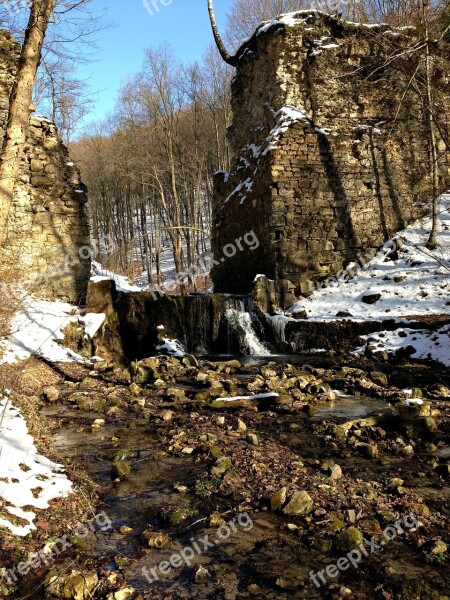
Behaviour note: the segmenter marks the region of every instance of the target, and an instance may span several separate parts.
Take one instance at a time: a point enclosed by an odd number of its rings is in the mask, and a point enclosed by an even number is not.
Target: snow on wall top
[[[411,26],[395,28],[385,23],[360,23],[345,20],[334,15],[329,14],[317,9],[307,9],[278,15],[276,18],[262,22],[255,30],[253,34],[242,43],[235,55],[240,59],[246,52],[250,44],[262,34],[284,28],[284,29],[293,27],[309,25],[314,17],[318,17],[331,24],[339,25],[345,29],[354,33],[358,32],[377,31],[381,33],[392,33],[396,35],[404,35],[416,31],[416,28]]]

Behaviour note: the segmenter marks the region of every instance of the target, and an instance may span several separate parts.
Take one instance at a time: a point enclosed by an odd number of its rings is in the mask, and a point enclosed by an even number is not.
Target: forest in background
[[[215,49],[211,49],[202,64],[184,65],[172,55],[168,47],[147,51],[142,71],[124,85],[120,92],[114,113],[104,122],[96,124],[89,134],[71,145],[71,152],[81,169],[83,177],[89,189],[93,237],[99,249],[99,261],[108,268],[128,275],[133,279],[146,271],[146,284],[162,283],[161,255],[164,247],[170,244],[177,273],[181,273],[209,248],[212,183],[212,175],[218,169],[228,170],[230,159],[225,133],[231,118],[229,90],[231,70],[221,59]]]

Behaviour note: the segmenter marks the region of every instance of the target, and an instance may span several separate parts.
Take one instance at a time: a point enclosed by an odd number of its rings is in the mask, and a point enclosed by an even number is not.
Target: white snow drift
[[[3,419],[0,430],[0,528],[5,527],[12,533],[19,536],[25,536],[37,527],[33,524],[37,514],[31,509],[43,509],[49,507],[49,502],[53,499],[67,495],[72,489],[72,484],[67,477],[61,466],[38,454],[33,438],[29,434],[25,420],[18,409],[10,404],[6,394],[0,403],[0,415]],[[7,514],[12,515],[12,518],[3,518]]]

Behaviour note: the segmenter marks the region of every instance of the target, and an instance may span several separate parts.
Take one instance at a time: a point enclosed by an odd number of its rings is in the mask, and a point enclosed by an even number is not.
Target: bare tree
[[[224,61],[231,66],[235,66],[236,62],[236,57],[231,55],[227,50],[219,33],[215,17],[213,6],[213,0],[208,0],[208,8],[211,26],[215,42],[221,56]]]
[[[438,217],[439,207],[439,172],[438,155],[435,126],[433,114],[434,98],[432,79],[432,60],[430,33],[430,22],[429,15],[430,9],[430,0],[422,0],[422,8],[421,12],[423,29],[425,38],[425,85],[426,89],[425,110],[425,115],[428,127],[430,146],[431,163],[430,167],[432,182],[432,227],[429,238],[426,245],[428,249],[435,249],[437,245]]]
[[[55,0],[33,0],[31,6],[29,20],[20,57],[17,74],[11,95],[7,127],[2,150],[0,168],[0,246],[4,241],[6,236],[9,213],[24,151],[24,147],[29,131],[29,115],[33,89],[40,60],[44,39],[54,6]]]
[[[274,18],[281,14],[298,10],[310,8],[314,8],[313,3],[309,0],[235,0],[230,9],[227,15],[227,40],[235,49],[246,39],[251,36],[260,23]]]
[[[2,3],[0,10],[0,17],[18,36],[22,43],[22,48],[17,73],[10,98],[8,121],[1,154],[0,171],[0,246],[4,243],[7,231],[7,225],[16,182],[27,136],[29,132],[29,118],[33,93],[45,41],[47,50],[58,56],[64,56],[63,48],[66,48],[65,56],[75,59],[79,56],[78,43],[101,28],[97,19],[82,20],[79,15],[92,0],[28,0],[10,5]],[[21,31],[26,14],[28,15],[26,28],[22,40]],[[54,85],[53,97],[57,97],[57,89]],[[68,48],[77,44],[77,49],[72,51]],[[69,99],[65,85],[66,105]],[[65,107],[66,123],[68,111]],[[62,109],[58,112],[62,117]],[[67,125],[69,129],[74,125]]]
[[[41,62],[41,67],[38,71],[33,97],[34,104],[39,107],[40,112],[49,116],[57,126],[60,136],[65,143],[70,142],[80,121],[88,114],[93,101],[93,95],[88,89],[86,82],[76,77],[74,65],[64,57],[57,57],[57,61],[46,61],[48,56],[44,55]]]

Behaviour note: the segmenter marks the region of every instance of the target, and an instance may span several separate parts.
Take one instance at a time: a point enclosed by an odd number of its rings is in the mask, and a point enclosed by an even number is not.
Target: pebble
[[[247,435],[247,440],[250,444],[255,445],[255,446],[259,444],[259,440],[257,435],[255,434],[250,433],[248,434]]]
[[[209,571],[201,565],[200,565],[197,570],[195,574],[195,582],[198,583],[203,581],[207,579],[211,576]]]

